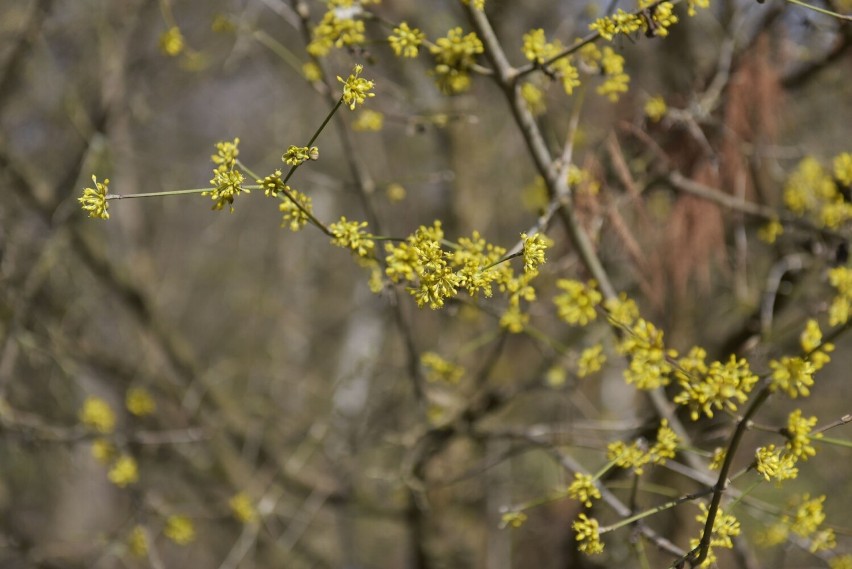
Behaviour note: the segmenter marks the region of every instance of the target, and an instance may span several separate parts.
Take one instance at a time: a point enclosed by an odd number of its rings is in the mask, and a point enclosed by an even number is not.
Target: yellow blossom
[[[138,468],[135,459],[129,455],[122,455],[114,462],[108,473],[109,480],[117,486],[122,488],[135,483],[138,481]]]
[[[340,11],[333,8],[325,13],[322,19],[313,29],[311,41],[306,50],[312,55],[319,57],[326,56],[333,47],[338,47],[357,45],[364,43],[366,39],[364,22],[354,17],[357,13]]]
[[[726,449],[719,447],[714,450],[713,456],[710,463],[707,467],[711,470],[716,471],[720,470],[724,463],[726,456]]]
[[[575,537],[578,543],[579,550],[590,555],[599,554],[603,552],[604,546],[600,539],[599,525],[596,519],[587,517],[585,514],[581,513],[576,521],[573,522],[572,528],[575,532]]]
[[[852,186],[852,153],[846,152],[835,157],[833,161],[833,169],[835,178],[842,184],[847,187]]]
[[[716,556],[713,550],[714,547],[733,548],[733,543],[732,538],[740,535],[741,529],[739,521],[732,515],[725,513],[721,508],[717,511],[712,528],[710,545],[706,559],[702,563],[699,567],[711,567],[716,561]],[[702,512],[694,518],[703,526],[707,523],[708,508],[703,502],[698,504]],[[700,541],[697,537],[690,540],[690,547],[695,548],[699,546]]]
[[[362,257],[367,257],[372,251],[374,247],[374,242],[367,233],[362,230],[368,226],[367,222],[348,221],[344,215],[339,221],[330,225],[329,228],[333,236],[331,242],[339,247],[348,248]]]
[[[143,416],[153,414],[156,410],[156,403],[147,389],[139,387],[129,389],[126,394],[125,401],[126,408],[134,415],[139,416]]]
[[[398,27],[394,28],[393,33],[388,39],[392,49],[397,56],[409,58],[417,58],[419,46],[424,42],[425,34],[417,28],[410,28],[406,22],[402,22]]]
[[[426,352],[421,357],[421,363],[427,371],[426,377],[429,382],[440,382],[452,384],[458,384],[464,376],[465,369],[444,359],[434,352]]]
[[[394,202],[398,202],[403,201],[406,197],[407,193],[405,187],[398,183],[392,183],[387,186],[386,190],[386,194],[389,201]]]
[[[606,357],[603,353],[603,346],[600,344],[596,344],[583,350],[580,355],[577,367],[577,374],[581,379],[601,370],[606,361]]]
[[[557,286],[565,292],[557,296],[553,300],[557,307],[559,318],[569,324],[584,326],[596,318],[596,308],[602,300],[602,294],[596,289],[597,283],[592,280],[585,284],[579,281],[564,279],[557,280]]]
[[[296,232],[305,226],[309,220],[308,213],[312,213],[312,199],[303,193],[286,186],[287,194],[279,205],[279,210],[282,214],[281,227],[289,226],[290,230]]]
[[[800,343],[803,350],[807,355],[808,360],[814,365],[814,372],[820,369],[832,359],[828,354],[834,351],[835,345],[829,342],[822,343],[822,333],[816,320],[809,319],[800,337]]]
[[[518,511],[510,511],[502,514],[500,527],[503,528],[509,527],[516,528],[520,528],[527,519],[527,515],[525,513]]]
[[[291,166],[297,166],[308,160],[318,160],[319,156],[319,151],[317,147],[298,147],[291,144],[288,149],[282,156],[282,161]]]
[[[169,56],[174,57],[178,55],[184,50],[185,46],[184,39],[180,30],[177,26],[172,26],[160,36],[159,43],[161,52]]]
[[[537,275],[539,266],[546,262],[545,254],[547,248],[551,246],[553,242],[545,235],[541,233],[536,233],[528,237],[526,233],[522,233],[521,238],[523,245],[524,273],[531,276]]]
[[[593,478],[589,475],[577,472],[574,480],[568,488],[566,492],[570,498],[575,499],[582,503],[587,507],[592,507],[592,499],[601,499],[601,494],[596,486]]]
[[[149,540],[145,528],[140,525],[135,525],[128,536],[127,541],[128,549],[133,556],[139,558],[143,558],[147,556],[149,548]]]
[[[541,116],[546,110],[546,106],[543,91],[531,82],[525,82],[521,85],[520,92],[521,96],[530,112],[534,116]]]
[[[647,100],[644,107],[644,114],[653,122],[658,122],[662,120],[667,111],[667,106],[664,99],[658,95]]]
[[[229,501],[229,506],[234,517],[242,523],[247,524],[255,522],[257,519],[258,515],[254,505],[249,496],[242,492],[233,496]]]
[[[796,398],[800,395],[807,396],[810,394],[809,388],[814,384],[813,375],[815,371],[813,363],[802,358],[798,357],[789,357],[785,356],[778,360],[771,360],[769,365],[772,369],[771,381],[771,387],[772,391],[780,389],[786,392],[792,398]]]
[[[771,244],[775,242],[778,236],[782,235],[784,231],[783,225],[776,219],[772,219],[759,229],[757,235],[760,240],[766,243]]]
[[[360,77],[359,76],[363,69],[363,65],[357,64],[354,68],[353,73],[344,81],[339,75],[336,79],[344,85],[342,98],[344,103],[353,111],[357,104],[363,104],[367,98],[375,97],[375,93],[370,92],[374,87],[374,82]]]
[[[306,80],[313,83],[322,80],[322,72],[320,68],[316,63],[312,62],[305,62],[302,67],[302,73]]]
[[[695,6],[705,9],[709,7],[709,0],[687,0],[688,7],[687,12],[690,17],[694,16],[696,13]]]
[[[666,460],[675,457],[680,440],[676,433],[669,427],[667,419],[663,419],[657,432],[657,440],[650,450],[651,460],[656,464],[664,464]]]
[[[789,415],[787,426],[783,433],[788,439],[786,445],[788,451],[798,459],[802,460],[806,460],[810,457],[815,455],[816,451],[811,443],[813,439],[823,438],[821,433],[811,435],[813,428],[817,422],[817,417],[803,418],[801,409],[796,409]]]
[[[484,52],[484,46],[474,32],[464,35],[460,26],[450,30],[446,37],[437,39],[434,46],[430,46],[430,51],[436,59],[436,65],[432,72],[441,91],[450,94],[463,92],[469,88],[470,82],[468,71],[475,63],[475,56]]]
[[[178,545],[186,545],[192,542],[195,538],[195,529],[192,520],[186,516],[180,515],[172,515],[167,518],[164,533],[166,537]]]
[[[617,466],[625,469],[630,468],[638,475],[642,475],[644,471],[644,466],[652,461],[652,457],[645,447],[644,441],[635,441],[629,445],[623,441],[617,440],[612,442],[607,445],[607,458]]]
[[[354,131],[379,131],[383,129],[384,116],[381,112],[366,109],[361,111],[352,126]]]
[[[776,448],[775,444],[771,444],[767,446],[758,448],[755,453],[756,463],[755,470],[768,481],[773,479],[779,482],[788,479],[796,478],[798,474],[798,468],[795,466],[796,462],[796,456]]]
[[[80,420],[82,424],[100,433],[106,434],[110,433],[114,430],[116,419],[115,415],[108,403],[102,399],[94,396],[90,396],[85,400],[79,415]]]
[[[106,465],[113,461],[116,455],[117,451],[114,444],[106,438],[97,438],[92,442],[91,453],[93,457],[100,463]]]
[[[98,182],[95,176],[92,177],[94,188],[84,188],[83,195],[77,199],[82,205],[82,209],[88,212],[89,217],[104,219],[109,219],[108,206],[108,189],[109,179],[106,179],[102,182]]]
[[[697,420],[702,413],[709,417],[713,417],[714,409],[736,411],[738,404],[744,403],[758,381],[758,377],[752,373],[747,361],[743,358],[739,359],[732,355],[726,364],[718,361],[712,363],[707,369],[706,374],[684,373],[679,371],[676,375],[682,391],[674,397],[674,403],[689,406],[692,420]],[[690,352],[698,354],[703,352]]]

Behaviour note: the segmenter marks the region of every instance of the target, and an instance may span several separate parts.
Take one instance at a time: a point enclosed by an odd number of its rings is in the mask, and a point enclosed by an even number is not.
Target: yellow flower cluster
[[[470,86],[469,70],[475,64],[475,56],[484,52],[483,44],[473,31],[465,36],[460,26],[450,30],[446,37],[437,39],[435,45],[430,46],[430,51],[435,58],[436,65],[432,72],[439,88],[443,93],[450,94],[465,92]]]
[[[829,324],[833,326],[846,324],[848,322],[852,305],[852,268],[841,266],[828,270],[828,276],[830,284],[837,290],[837,294],[833,300],[829,309]]]
[[[796,456],[788,452],[784,449],[778,449],[773,443],[765,447],[760,447],[756,450],[755,455],[756,462],[755,469],[761,475],[768,481],[773,480],[780,482],[784,480],[796,478],[798,475],[798,468],[795,466],[797,461]]]
[[[258,514],[252,501],[247,494],[240,492],[232,497],[229,501],[229,506],[235,519],[244,524],[254,523],[258,519]]]
[[[192,542],[195,538],[195,528],[191,519],[183,515],[172,515],[167,518],[165,527],[163,531],[166,537],[178,545],[186,545]]]
[[[602,295],[597,289],[597,283],[592,279],[585,284],[579,281],[566,279],[559,279],[556,286],[565,291],[552,300],[556,304],[559,318],[569,324],[583,326],[596,319],[596,307],[602,302]]]
[[[282,161],[291,166],[297,166],[308,160],[318,160],[319,156],[319,151],[317,147],[299,147],[291,145],[288,149],[282,156]]]
[[[512,527],[513,528],[520,528],[526,521],[528,516],[524,513],[519,511],[510,511],[502,514],[500,528]]]
[[[296,232],[305,226],[309,220],[308,213],[312,213],[312,199],[304,193],[286,186],[289,196],[279,204],[279,211],[283,214],[282,217],[281,227],[289,226],[290,230]]]
[[[778,360],[771,360],[769,364],[772,370],[771,379],[771,387],[773,391],[779,389],[785,391],[792,399],[801,395],[807,397],[810,393],[809,389],[814,383],[813,375],[816,370],[812,362],[800,357],[791,357],[785,356]]]
[[[431,227],[422,226],[403,243],[397,245],[390,243],[386,244],[386,275],[395,283],[404,282],[409,284],[408,290],[415,298],[419,306],[429,305],[433,309],[443,306],[445,299],[455,296],[459,288],[464,288],[472,297],[483,291],[486,297],[492,295],[491,283],[498,279],[503,287],[511,275],[511,269],[505,264],[495,265],[505,253],[505,249],[489,244],[476,232],[469,238],[461,238],[453,252],[442,250],[444,235],[440,222],[436,221]]]
[[[332,244],[340,247],[349,249],[361,257],[367,257],[372,253],[374,246],[374,242],[364,230],[368,226],[367,222],[348,221],[344,215],[339,221],[330,225],[329,229],[333,235],[331,240]]]
[[[156,403],[148,390],[144,388],[132,388],[127,391],[125,399],[125,405],[129,412],[136,416],[144,416],[152,414],[156,411]]]
[[[649,449],[646,442],[642,438],[629,445],[622,441],[614,441],[607,446],[607,458],[617,466],[624,469],[631,468],[636,475],[642,475],[644,471],[644,466],[650,463],[657,464],[664,464],[666,460],[675,456],[680,440],[669,426],[666,419],[662,420],[657,432],[657,440]]]
[[[554,242],[540,232],[528,237],[526,233],[522,233],[521,238],[523,245],[524,273],[532,277],[538,275],[538,267],[546,262],[545,252]]]
[[[458,384],[464,376],[465,372],[464,368],[456,364],[450,362],[433,352],[426,352],[421,357],[421,363],[426,370],[426,380],[432,382],[439,382],[451,384]]]
[[[601,499],[601,494],[596,486],[593,478],[589,475],[577,472],[575,475],[575,479],[567,489],[567,493],[570,498],[575,499],[582,503],[587,507],[592,507],[592,499]]]
[[[647,100],[644,107],[644,113],[646,117],[653,122],[660,122],[666,114],[667,110],[667,106],[664,99],[660,96],[656,96]]]
[[[557,56],[566,49],[558,39],[548,43],[544,29],[536,29],[524,34],[522,50],[526,58],[537,65],[542,65]],[[547,67],[548,74],[559,79],[566,94],[571,95],[574,89],[580,85],[579,73],[570,56],[565,56],[554,61]]]
[[[102,182],[98,182],[96,177],[92,176],[94,188],[84,188],[82,196],[78,198],[83,210],[88,212],[88,216],[94,218],[98,218],[106,220],[109,219],[108,206],[108,189],[109,179],[106,179]]]
[[[466,5],[471,5],[474,9],[479,11],[483,11],[485,6],[486,0],[461,0]]]
[[[419,47],[425,39],[425,34],[420,30],[416,28],[410,28],[406,22],[402,22],[399,26],[394,28],[392,35],[388,39],[391,47],[397,56],[409,58],[414,58],[418,56]]]
[[[580,355],[577,365],[577,374],[579,378],[584,378],[596,372],[601,370],[606,361],[606,357],[603,351],[603,345],[597,344],[583,350]]]
[[[180,29],[176,26],[172,26],[161,35],[159,39],[159,46],[162,53],[171,57],[175,57],[181,53],[185,47],[185,42]]]
[[[780,235],[782,235],[784,231],[783,226],[778,219],[772,219],[758,230],[757,236],[760,240],[770,244],[774,243]]]
[[[605,75],[605,81],[595,89],[600,96],[605,96],[612,102],[617,102],[621,94],[628,91],[630,78],[628,74],[624,72],[624,58],[607,45],[601,53],[600,65]]]
[[[822,433],[812,434],[812,431],[818,420],[815,416],[808,418],[803,418],[801,409],[796,409],[789,415],[787,427],[782,432],[787,438],[786,446],[789,452],[798,459],[805,460],[816,454],[816,450],[811,443],[814,439],[818,439],[822,438]]]
[[[721,508],[717,511],[713,525],[710,545],[707,556],[699,567],[710,567],[716,562],[717,558],[713,550],[714,547],[733,548],[732,537],[740,536],[741,530],[739,521],[732,515],[725,513]],[[694,518],[703,526],[707,521],[708,508],[703,502],[698,504],[702,512]],[[690,547],[694,548],[698,546],[701,541],[697,538],[690,539]]]
[[[674,6],[673,2],[666,2],[656,3],[656,0],[640,0],[639,4],[640,12],[636,13],[629,13],[619,9],[615,14],[599,18],[590,24],[590,30],[599,33],[605,40],[612,41],[615,36],[620,34],[629,35],[641,30],[648,36],[666,37],[669,33],[668,28],[678,22],[678,18],[673,12]]]
[[[202,195],[210,195],[215,202],[213,210],[221,210],[227,203],[232,213],[234,198],[242,192],[251,193],[248,189],[241,187],[244,180],[243,175],[235,169],[238,153],[239,138],[235,138],[233,142],[220,142],[216,144],[217,153],[210,157],[215,165],[213,178],[209,181],[214,188],[209,191],[202,192]]]
[[[312,55],[319,57],[327,55],[333,47],[353,46],[363,44],[366,39],[364,22],[355,17],[360,11],[351,7],[337,7],[331,6],[322,19],[313,29],[311,41],[306,50]]]
[[[819,529],[826,517],[823,508],[826,497],[825,495],[811,499],[809,494],[805,494],[797,501],[800,501],[793,516],[784,515],[781,521],[789,530],[803,538],[811,539],[809,550],[814,553],[818,551],[833,549],[836,545],[836,537],[833,529],[829,528]]]
[[[572,528],[575,532],[575,537],[578,543],[579,550],[590,555],[599,554],[603,552],[604,546],[600,539],[599,525],[596,519],[587,517],[585,514],[581,513],[576,521],[573,522]]]
[[[380,112],[367,109],[361,111],[352,125],[354,131],[378,131],[382,130],[384,121],[384,115]]]
[[[534,84],[529,82],[525,82],[521,85],[520,94],[532,116],[541,116],[546,110],[546,106],[544,92]]]
[[[674,403],[689,406],[692,420],[697,420],[702,413],[712,418],[715,410],[727,409],[732,412],[737,410],[738,404],[744,403],[759,379],[750,369],[748,362],[744,359],[738,359],[732,355],[726,363],[715,361],[709,367],[703,362],[707,352],[700,348],[693,348],[686,357],[678,360],[679,368],[675,374],[682,391],[674,397]]]
[[[131,456],[126,454],[117,458],[108,472],[108,479],[117,486],[123,488],[138,481],[138,467],[135,459]]]
[[[669,375],[673,369],[669,359],[678,355],[672,350],[666,350],[663,340],[663,331],[659,330],[651,323],[639,317],[627,330],[618,347],[620,353],[627,355],[630,361],[624,372],[626,383],[635,385],[638,389],[651,390],[669,384]]]
[[[350,110],[354,110],[357,104],[363,104],[367,98],[375,97],[375,93],[370,92],[375,86],[374,82],[360,77],[360,73],[364,70],[362,64],[356,64],[351,74],[344,81],[339,75],[336,79],[344,85],[342,98],[344,103],[349,106]]]
[[[139,558],[143,558],[147,556],[149,549],[149,542],[147,533],[144,527],[137,525],[133,527],[133,528],[127,538],[127,546],[132,556]]]
[[[98,438],[93,441],[91,449],[91,455],[100,463],[106,465],[112,462],[117,454],[117,450],[114,444],[109,440],[105,438]]]
[[[114,430],[116,421],[115,414],[107,402],[100,398],[93,396],[87,397],[79,414],[79,418],[82,424],[97,432],[105,434],[110,433]]]
[[[833,159],[833,166],[835,179],[841,184],[846,187],[852,186],[852,153],[842,153]]]
[[[709,8],[709,0],[687,0],[688,12],[687,12],[690,17],[695,16],[696,12],[696,6],[700,8],[705,9]]]
[[[852,160],[847,153],[835,157],[835,170],[838,180],[834,179],[814,157],[807,157],[802,160],[788,179],[784,191],[784,202],[787,208],[799,216],[806,216],[813,222],[821,227],[835,229],[852,219],[852,205],[844,199],[838,187],[838,181],[843,184],[848,174],[845,163]]]

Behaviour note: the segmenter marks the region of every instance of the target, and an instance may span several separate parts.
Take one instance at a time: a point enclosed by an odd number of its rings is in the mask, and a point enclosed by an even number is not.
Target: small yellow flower
[[[171,57],[174,57],[180,54],[185,48],[185,42],[180,30],[177,26],[171,27],[160,36],[159,44],[161,52]]]
[[[317,147],[299,147],[291,145],[288,149],[282,156],[282,161],[291,166],[297,166],[308,160],[318,160],[319,156],[319,151]]]
[[[659,96],[650,98],[645,104],[644,109],[645,115],[653,122],[660,122],[664,117],[667,112],[667,106],[664,99]]]
[[[392,183],[387,186],[386,190],[386,194],[389,201],[394,202],[398,202],[403,201],[406,197],[407,193],[405,187],[398,183]]]
[[[566,279],[558,279],[557,285],[564,293],[554,297],[554,302],[557,306],[559,318],[571,325],[585,326],[596,318],[596,308],[602,300],[602,295],[596,288],[596,281],[590,281],[585,284],[578,281]]]
[[[230,170],[235,167],[237,158],[239,154],[239,144],[240,140],[237,136],[232,142],[226,141],[220,141],[215,144],[216,154],[212,155],[211,159],[217,169],[224,171]]]
[[[531,82],[526,82],[521,85],[520,94],[530,112],[534,116],[540,116],[546,112],[547,108],[545,102],[544,94],[542,90]]]
[[[333,236],[331,242],[337,246],[350,249],[361,257],[366,257],[371,253],[374,247],[374,242],[367,233],[362,230],[368,226],[367,222],[348,221],[344,215],[339,221],[330,225],[329,228]]]
[[[156,403],[148,390],[140,387],[138,388],[132,388],[127,391],[125,402],[127,408],[132,414],[140,417],[152,414],[156,411]]]
[[[584,378],[600,370],[606,362],[606,357],[603,353],[603,345],[597,344],[583,350],[580,355],[577,368],[577,374],[579,378]]]
[[[116,419],[115,415],[108,403],[99,397],[90,396],[85,401],[79,415],[82,424],[100,433],[106,434],[110,433],[114,430]]]
[[[352,126],[355,131],[381,131],[383,127],[384,117],[382,113],[372,110],[366,109],[361,111]]]
[[[310,82],[316,82],[322,80],[322,72],[319,66],[312,62],[305,62],[302,67],[302,73],[306,80]]]
[[[592,507],[592,499],[601,499],[601,494],[596,486],[593,478],[589,475],[577,472],[575,475],[575,479],[567,489],[567,493],[570,498],[575,499],[582,503],[587,507]]]
[[[234,517],[242,523],[247,524],[255,522],[258,516],[256,509],[252,501],[246,494],[241,492],[232,497],[229,501],[229,506]]]
[[[123,488],[138,481],[138,469],[136,461],[132,456],[126,455],[122,455],[114,462],[108,473],[109,480],[117,486]]]
[[[847,152],[839,155],[834,158],[833,163],[834,176],[839,182],[845,186],[852,186],[852,153]]]
[[[578,543],[578,548],[580,551],[590,555],[599,554],[603,552],[604,546],[600,539],[599,525],[596,519],[592,518],[588,518],[585,514],[581,513],[576,521],[573,522],[572,527],[575,532],[575,536]]]
[[[375,93],[370,92],[374,87],[374,82],[360,77],[359,76],[363,69],[362,64],[357,64],[354,68],[353,73],[344,81],[339,75],[337,78],[344,86],[342,98],[344,103],[349,106],[350,110],[354,110],[357,104],[363,104],[367,98],[374,97]]]
[[[178,545],[186,545],[192,542],[195,538],[195,529],[192,520],[186,516],[180,515],[172,515],[166,521],[166,525],[164,529],[164,533],[166,537]]]
[[[526,233],[522,233],[521,238],[523,245],[524,273],[530,276],[534,276],[538,274],[538,267],[546,262],[545,253],[547,248],[551,246],[553,242],[545,235],[538,233],[528,237]]]
[[[102,219],[106,220],[109,219],[108,206],[108,189],[109,179],[106,179],[102,182],[98,182],[95,176],[92,177],[95,188],[84,188],[83,195],[77,199],[82,205],[82,209],[88,212],[89,217]]]
[[[680,441],[677,435],[668,425],[668,421],[663,419],[657,433],[657,439],[650,451],[652,461],[656,464],[664,464],[666,460],[675,457]]]
[[[756,471],[768,481],[773,479],[779,482],[788,479],[796,478],[798,474],[798,469],[795,465],[797,458],[793,455],[776,448],[773,443],[765,447],[761,447],[757,449],[755,454],[756,462]]]
[[[425,39],[425,34],[417,28],[410,28],[406,22],[402,22],[398,27],[394,28],[393,33],[388,39],[392,49],[397,56],[409,58],[417,58],[419,47]]]
[[[815,371],[813,363],[798,357],[789,357],[785,356],[778,360],[773,360],[769,362],[772,369],[772,378],[771,389],[776,390],[780,389],[786,392],[791,398],[795,398],[800,395],[807,396],[810,394],[809,388],[814,384],[813,375]]]
[[[508,527],[517,528],[521,527],[527,519],[527,515],[525,513],[517,511],[510,511],[502,514],[500,527],[504,528]]]
[[[312,213],[312,199],[305,194],[289,187],[285,186],[290,195],[284,197],[279,205],[279,211],[283,214],[282,217],[281,227],[289,226],[290,230],[296,232],[305,226],[309,220],[309,215],[305,212]]]
[[[427,371],[427,380],[431,382],[441,382],[451,384],[458,384],[464,376],[465,369],[444,359],[434,352],[426,352],[421,357],[421,363]]]
[[[93,441],[91,451],[92,456],[100,463],[106,465],[113,461],[116,455],[117,451],[112,442],[104,438],[98,438]]]
[[[149,548],[149,542],[147,533],[144,527],[140,525],[136,525],[131,531],[127,539],[127,543],[128,549],[133,556],[139,558],[143,558],[147,556]]]
[[[715,471],[720,470],[725,460],[726,456],[726,449],[719,447],[714,450],[713,456],[709,465],[708,464],[708,468]]]
[[[773,219],[759,229],[757,235],[760,240],[769,244],[775,243],[777,237],[783,234],[784,230],[783,226],[778,219]]]

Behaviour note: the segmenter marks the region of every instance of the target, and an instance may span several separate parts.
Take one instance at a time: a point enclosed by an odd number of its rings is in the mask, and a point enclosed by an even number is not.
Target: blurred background
[[[282,227],[277,205],[258,190],[236,199],[234,212],[212,210],[210,199],[196,195],[110,202],[110,221],[87,219],[76,201],[93,174],[110,180],[110,193],[127,194],[207,187],[216,143],[240,137],[240,160],[263,176],[280,167],[285,148],[306,143],[331,108],[322,84],[305,81],[305,16],[315,25],[327,9],[324,3],[274,0],[208,1],[4,0],[0,10],[0,567],[209,567],[482,568],[635,566],[629,529],[614,533],[602,559],[577,554],[571,523],[581,508],[574,500],[543,500],[520,528],[500,528],[506,510],[552,495],[572,479],[571,464],[595,473],[605,462],[606,442],[645,433],[655,414],[643,396],[624,384],[616,356],[595,379],[576,379],[577,351],[601,340],[615,357],[612,335],[605,328],[573,329],[558,322],[552,303],[557,278],[588,278],[561,224],[547,231],[554,243],[536,286],[539,301],[529,307],[536,333],[509,334],[497,325],[505,300],[453,301],[440,311],[419,308],[402,288],[370,292],[368,271],[311,226],[295,234]],[[778,0],[763,4],[728,0],[688,17],[684,5],[668,39],[618,37],[609,45],[626,58],[631,88],[615,103],[594,93],[599,78],[583,75],[586,92],[569,97],[540,73],[529,77],[544,92],[546,111],[537,118],[553,155],[560,153],[573,111],[579,112],[573,159],[599,191],[578,191],[577,210],[617,288],[638,300],[644,316],[665,330],[667,345],[684,353],[698,343],[715,359],[741,353],[763,372],[769,357],[794,352],[805,319],[823,313],[832,295],[823,271],[838,262],[838,240],[801,229],[768,246],[755,238],[762,222],[683,192],[671,182],[671,171],[731,195],[778,207],[787,175],[806,154],[825,164],[850,147],[850,25]],[[537,173],[503,93],[490,77],[475,75],[470,91],[449,97],[436,88],[427,49],[415,60],[396,58],[387,45],[388,23],[410,22],[434,41],[455,26],[472,31],[466,11],[458,2],[389,0],[367,7],[367,42],[322,59],[333,98],[355,62],[377,86],[366,107],[384,114],[381,131],[352,129],[361,111],[342,110],[317,141],[322,159],[302,166],[289,184],[311,196],[318,219],[368,219],[375,234],[402,238],[439,218],[450,241],[477,232],[509,250],[548,204]],[[488,0],[486,12],[513,65],[522,66],[522,35],[535,27],[570,46],[598,15],[633,4]],[[825,445],[782,490],[765,483],[751,493],[756,502],[781,506],[791,493],[831,494],[825,508],[842,546],[850,506],[849,451]],[[743,541],[721,567],[817,567],[825,563],[796,547],[753,548],[772,514],[742,505]],[[834,358],[803,408],[826,424],[850,411],[849,338],[839,337]],[[700,533],[691,506],[649,519],[648,525],[681,548]],[[458,384],[427,381],[419,356],[432,351],[466,370]],[[723,418],[689,425],[697,447],[710,452],[730,435],[731,421]],[[87,399],[107,402],[116,425],[102,436],[80,423]],[[133,457],[139,480],[120,488],[102,451]],[[648,480],[677,494],[702,488],[696,481],[659,467]],[[760,424],[782,426],[794,404],[777,399],[761,413]],[[778,436],[750,431],[737,467],[747,467],[753,447]],[[642,111],[653,96],[663,96],[671,112],[655,122]],[[126,404],[129,392],[151,397],[156,410],[133,414]],[[165,32],[178,26],[184,44],[171,55]],[[668,566],[673,556],[647,545],[654,567]],[[627,474],[606,481],[626,502]],[[647,508],[669,497],[648,493],[639,504]],[[608,523],[618,519],[601,504],[594,511]],[[849,1],[818,4],[848,13]]]

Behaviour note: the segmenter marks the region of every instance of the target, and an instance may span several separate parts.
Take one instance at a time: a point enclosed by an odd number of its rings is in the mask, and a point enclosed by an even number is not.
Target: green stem
[[[833,17],[843,20],[848,21],[852,21],[852,15],[846,15],[837,13],[830,10],[818,7],[807,3],[800,0],[785,0],[788,2],[805,8],[811,10]]]
[[[216,188],[200,188],[181,190],[174,190],[158,192],[127,194],[110,194],[106,196],[106,200],[113,200],[137,198],[159,197],[189,194],[196,194],[213,191]],[[261,185],[248,185],[242,187],[249,190],[256,189],[260,189]]]
[[[604,527],[599,530],[601,534],[613,531],[630,524],[665,510],[673,508],[685,502],[694,500],[707,494],[711,493],[713,489],[706,490],[686,495],[653,508],[648,509],[629,517],[623,519],[609,526]]]

